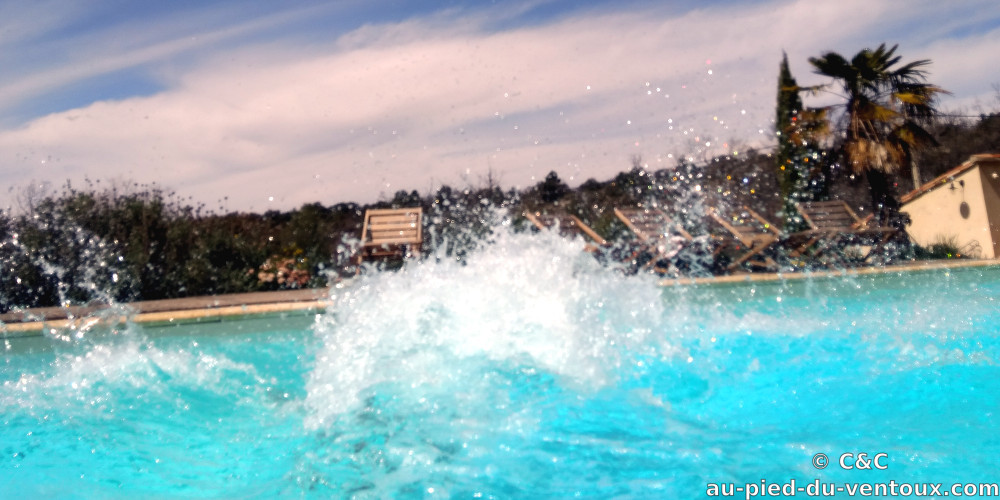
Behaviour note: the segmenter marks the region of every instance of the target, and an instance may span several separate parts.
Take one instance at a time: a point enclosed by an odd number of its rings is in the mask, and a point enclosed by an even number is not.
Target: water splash
[[[351,286],[333,293],[334,310],[316,325],[316,333],[323,341],[307,384],[310,427],[320,427],[340,413],[353,409],[366,398],[378,396],[380,385],[405,386],[411,391],[432,394],[438,387],[446,391],[483,374],[475,367],[493,363],[509,364],[548,373],[572,384],[599,387],[613,377],[624,353],[643,345],[650,332],[655,331],[663,310],[659,289],[650,277],[625,277],[599,264],[591,255],[581,251],[582,241],[564,239],[550,232],[534,235],[514,232],[502,225],[489,243],[461,261],[446,259],[413,262],[398,273],[367,275]]]
[[[17,406],[43,417],[52,410],[105,419],[116,412],[127,412],[131,405],[128,401],[131,397],[143,401],[172,400],[179,391],[204,391],[221,396],[233,393],[232,379],[235,374],[244,382],[260,383],[251,365],[235,362],[223,355],[203,352],[196,346],[166,348],[155,346],[138,326],[128,323],[124,327],[103,325],[95,326],[85,342],[64,343],[57,341],[41,348],[30,357],[46,359],[46,368],[41,371],[23,370],[18,377],[4,380],[0,392],[0,405]],[[71,330],[63,333],[68,338],[78,338]]]
[[[54,302],[62,311],[67,320],[78,323],[68,330],[45,329],[43,333],[67,344],[91,342],[85,338],[97,323],[104,321],[116,323],[119,319],[130,315],[130,309],[120,300],[130,296],[132,281],[126,270],[122,257],[116,254],[112,246],[79,225],[57,214],[48,213],[43,215],[36,214],[33,226],[25,227],[26,233],[0,231],[0,312],[20,309],[27,305]],[[117,334],[126,331],[114,329],[110,333]],[[42,315],[27,319],[44,320]],[[4,325],[0,321],[0,332]]]

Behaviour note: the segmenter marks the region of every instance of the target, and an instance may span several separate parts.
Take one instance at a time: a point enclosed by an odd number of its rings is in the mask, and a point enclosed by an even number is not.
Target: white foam
[[[599,387],[612,377],[624,351],[642,345],[664,315],[661,292],[651,275],[628,277],[601,265],[582,249],[583,243],[546,232],[536,235],[514,233],[501,226],[489,244],[483,245],[460,263],[451,259],[413,262],[401,271],[369,274],[333,296],[334,306],[314,328],[322,343],[307,382],[307,425],[315,427],[358,405],[359,401],[374,394],[380,384],[402,385],[418,391],[455,390],[476,382],[468,377],[481,377],[476,364],[496,363],[541,370],[562,378],[569,384]]]
[[[254,367],[234,362],[224,357],[174,348],[163,350],[146,341],[143,336],[133,332],[111,340],[109,336],[97,342],[88,342],[58,356],[44,371],[36,373],[23,373],[18,380],[5,382],[0,390],[0,402],[43,410],[53,406],[90,405],[118,397],[129,391],[167,394],[181,387],[206,389],[223,393],[229,375],[233,372],[240,372],[256,378]]]

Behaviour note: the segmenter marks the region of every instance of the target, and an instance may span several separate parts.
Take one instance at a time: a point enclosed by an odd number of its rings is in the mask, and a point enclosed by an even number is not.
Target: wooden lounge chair
[[[739,253],[726,269],[731,271],[745,264],[777,271],[779,265],[769,256],[763,254],[779,241],[781,233],[776,227],[758,213],[748,207],[747,206],[723,216],[715,209],[710,209],[708,215],[728,232],[730,241],[724,243],[720,251],[732,245]],[[750,260],[760,256],[761,260]]]
[[[635,260],[640,254],[647,254],[651,258],[641,267],[646,268],[653,267],[658,272],[665,273],[669,270],[655,267],[658,262],[675,255],[695,239],[682,226],[671,219],[666,213],[659,209],[642,207],[643,208],[615,208],[614,213],[636,237],[639,244],[626,260]]]
[[[361,248],[357,258],[358,265],[365,260],[389,259],[394,257],[407,258],[420,255],[422,243],[422,207],[397,209],[371,209],[366,211],[361,236]]]
[[[601,247],[607,246],[607,241],[586,224],[574,215],[563,212],[546,212],[525,210],[524,215],[538,230],[557,229],[563,236],[575,237],[578,235],[592,242],[586,245],[585,250],[592,252],[596,251]]]
[[[829,255],[831,250],[838,250],[850,245],[869,247],[868,251],[860,258],[863,262],[869,260],[876,250],[881,249],[898,230],[893,227],[871,226],[872,217],[860,218],[843,200],[798,203],[795,206],[810,228],[787,236],[787,245],[795,247],[789,256],[797,257],[811,251],[814,257]],[[845,265],[843,259],[834,258],[830,264]]]

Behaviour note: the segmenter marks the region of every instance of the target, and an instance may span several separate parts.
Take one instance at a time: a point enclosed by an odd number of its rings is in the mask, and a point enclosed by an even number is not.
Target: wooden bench
[[[869,247],[862,261],[867,261],[877,249],[882,248],[897,231],[894,227],[871,226],[872,217],[860,218],[843,200],[796,203],[796,208],[811,229],[789,235],[788,241],[793,243],[795,249],[790,255],[796,258],[812,249],[814,257],[827,253],[831,249],[837,249],[849,245],[863,245]],[[844,262],[832,262],[839,265]]]
[[[650,268],[661,274],[669,273],[669,268],[660,267],[658,263],[664,260],[669,260],[694,241],[692,235],[663,211],[657,208],[640,207],[636,208],[614,208],[615,215],[636,236],[638,243],[625,261],[634,261],[642,255],[649,258],[641,268]]]
[[[735,269],[757,256],[761,256],[764,260],[749,262],[754,265],[776,271],[778,267],[777,263],[769,256],[762,254],[779,241],[781,233],[776,227],[762,216],[748,207],[742,207],[742,209],[734,211],[725,216],[721,215],[716,209],[709,209],[709,216],[728,232],[730,241],[724,242],[731,245],[733,241],[740,254],[728,266],[729,271]]]
[[[361,243],[361,251],[358,257],[358,264],[367,259],[385,259],[393,257],[409,258],[420,254],[423,236],[422,231],[422,207],[396,209],[371,209],[366,211],[362,228]]]
[[[573,237],[578,236],[589,238],[594,244],[587,244],[585,249],[592,252],[608,244],[606,240],[576,216],[563,212],[549,212],[533,211],[526,210],[523,214],[537,229],[542,230],[558,228],[559,232],[565,236]]]

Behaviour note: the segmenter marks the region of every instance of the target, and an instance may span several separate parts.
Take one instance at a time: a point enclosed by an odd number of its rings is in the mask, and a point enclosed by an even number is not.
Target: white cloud
[[[995,85],[1000,85],[1000,71],[994,62],[1000,46],[1000,27],[988,32],[963,38],[942,40],[929,45],[920,57],[931,59],[932,63],[928,69],[931,74],[929,79],[955,95],[946,101],[945,107],[951,111],[965,113],[996,112],[1000,106]]]
[[[153,72],[163,72],[177,63],[179,56],[207,50],[224,50],[227,42],[247,39],[257,33],[306,19],[317,12],[317,8],[304,8],[263,16],[234,17],[231,11],[208,7],[184,15],[158,16],[124,22],[101,31],[76,33],[71,29],[72,23],[87,23],[83,19],[102,16],[102,12],[86,12],[75,3],[49,2],[45,13],[29,8],[18,12],[10,36],[0,39],[0,46],[8,54],[17,54],[19,58],[8,56],[2,60],[7,70],[0,80],[0,112],[12,105],[53,92],[73,92],[73,86],[92,78],[108,75],[120,70],[131,69],[153,63],[163,66]],[[66,31],[75,33],[57,41],[46,38],[43,33]],[[36,28],[28,33],[18,29],[22,23]],[[37,14],[38,20],[27,20]]]
[[[479,181],[491,167],[507,185],[531,185],[552,169],[578,184],[589,177],[606,178],[627,167],[631,154],[640,154],[656,166],[674,162],[665,155],[698,154],[698,148],[719,152],[731,140],[750,145],[768,142],[780,51],[786,49],[800,83],[816,83],[805,60],[825,50],[857,51],[856,39],[880,24],[880,14],[858,20],[853,9],[872,2],[845,0],[836,5],[804,1],[703,9],[672,18],[656,10],[577,17],[542,26],[490,33],[479,30],[481,18],[457,18],[455,13],[391,25],[366,26],[327,46],[256,45],[210,55],[199,65],[178,71],[167,83],[171,89],[152,96],[96,103],[87,107],[40,118],[19,129],[0,132],[0,179],[13,186],[41,177],[57,182],[65,178],[129,178],[142,182],[157,182],[209,203],[228,195],[230,209],[290,208],[307,202],[370,201],[383,194]],[[900,49],[907,58],[935,58],[934,79],[945,69],[964,72],[977,67],[983,79],[1000,42],[994,33],[962,40],[962,63],[937,64],[956,48],[943,41]],[[155,62],[157,54],[138,58]]]

